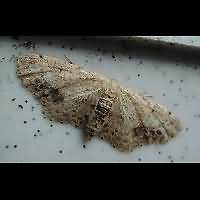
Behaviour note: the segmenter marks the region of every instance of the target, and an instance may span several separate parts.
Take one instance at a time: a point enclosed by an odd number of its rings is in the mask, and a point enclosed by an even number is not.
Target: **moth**
[[[17,75],[21,80],[23,84],[32,94],[38,98],[42,105],[44,111],[49,119],[63,123],[69,123],[84,130],[84,134],[89,140],[95,136],[109,143],[115,148],[120,151],[127,152],[131,152],[136,148],[148,144],[162,144],[166,143],[172,138],[176,136],[182,129],[182,125],[179,119],[165,107],[148,100],[142,95],[133,90],[130,90],[123,87],[118,82],[103,75],[92,72],[87,72],[83,70],[77,65],[68,60],[61,59],[45,55],[35,54],[29,54],[16,57]]]

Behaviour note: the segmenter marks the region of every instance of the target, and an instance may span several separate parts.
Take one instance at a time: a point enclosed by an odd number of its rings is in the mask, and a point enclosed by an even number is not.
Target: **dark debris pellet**
[[[115,57],[113,54],[112,56],[113,60]]]
[[[17,98],[13,98],[12,101],[15,101],[16,99]]]
[[[83,144],[83,148],[86,148],[85,144],[84,146]]]
[[[15,40],[19,40],[19,36],[11,36],[11,38]]]
[[[59,153],[62,154],[63,152],[63,150],[59,150]]]
[[[9,147],[9,145],[6,145],[5,148],[8,149]]]
[[[159,150],[158,154],[160,155],[161,153]]]
[[[37,137],[37,134],[34,134],[34,137]]]
[[[50,127],[53,127],[52,123],[51,125],[50,123]]]
[[[15,148],[16,148],[19,146],[17,145],[12,146]]]
[[[128,57],[129,61],[132,57],[130,56]]]
[[[25,99],[25,103],[28,103],[27,99],[26,101]]]
[[[23,106],[22,105],[18,105],[19,108],[23,109]]]
[[[138,158],[138,161],[142,161],[142,159],[140,158]]]
[[[24,121],[24,124],[28,123],[26,122],[28,121]]]
[[[186,128],[185,131],[188,132],[189,130],[189,128]]]
[[[15,49],[17,49],[18,48],[16,44],[14,44],[11,46]]]
[[[143,63],[143,61],[141,61],[140,60],[139,65],[142,65]]]
[[[169,83],[172,84],[175,82],[172,80],[170,80]]]
[[[70,135],[70,132],[67,132],[64,134],[69,135]]]
[[[32,120],[36,120],[35,116],[34,118],[33,116]]]
[[[71,52],[73,49],[71,46],[70,48]]]
[[[170,156],[169,154],[168,159],[170,159],[171,161],[172,157],[171,154]]]
[[[142,75],[139,74],[136,76],[140,77]]]
[[[38,128],[37,132],[39,133],[40,131]]]

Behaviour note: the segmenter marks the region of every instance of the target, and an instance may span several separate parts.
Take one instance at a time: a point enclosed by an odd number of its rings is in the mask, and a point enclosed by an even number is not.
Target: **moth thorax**
[[[112,108],[112,101],[108,98],[100,98],[96,105],[95,109],[92,114],[87,127],[87,133],[89,136],[93,136],[100,132],[104,124],[107,120],[109,116],[109,114]]]
[[[112,102],[111,100],[107,98],[108,99],[104,98],[100,98],[97,104],[95,112],[96,112],[101,116],[107,115],[111,109],[112,107]]]

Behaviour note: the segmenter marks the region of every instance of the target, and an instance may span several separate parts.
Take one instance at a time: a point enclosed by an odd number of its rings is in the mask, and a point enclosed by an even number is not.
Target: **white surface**
[[[140,157],[142,162],[176,162],[200,162],[200,135],[198,130],[200,121],[200,74],[199,61],[184,55],[178,55],[181,53],[169,50],[164,52],[145,48],[135,47],[134,43],[128,50],[124,50],[123,45],[119,42],[99,40],[82,40],[78,38],[33,38],[31,40],[36,42],[38,48],[33,51],[59,57],[64,58],[64,54],[74,62],[81,65],[85,69],[103,73],[118,80],[125,86],[132,88],[136,88],[153,96],[155,101],[167,106],[180,117],[185,127],[190,129],[188,131],[184,131],[177,137],[165,145],[153,145],[140,148],[129,154],[121,153],[115,150],[106,143],[96,139],[93,140],[83,148],[82,131],[69,125],[64,125],[53,123],[53,127],[50,127],[51,122],[42,118],[41,107],[39,103],[21,86],[21,82],[15,77],[15,65],[14,60],[9,61],[12,56],[31,51],[22,47],[15,49],[11,45],[30,40],[27,38],[17,41],[8,37],[1,37],[0,40],[0,140],[0,162],[137,162]],[[37,129],[41,130],[41,136],[34,137],[34,133],[38,135]],[[47,44],[48,41],[53,41],[52,46]],[[18,104],[23,105],[23,109],[18,108]],[[33,105],[35,107],[34,111],[30,110]],[[61,155],[58,150],[64,150]],[[65,48],[60,47],[65,43]],[[14,102],[10,99],[17,98]],[[31,120],[34,116],[37,120]],[[112,58],[113,53],[116,58]],[[67,136],[66,132],[71,132]],[[17,148],[12,147],[17,144]],[[4,147],[9,144],[9,148]],[[27,124],[22,123],[26,120]],[[100,52],[97,48],[101,48]],[[142,75],[138,78],[138,74]],[[173,79],[173,83],[169,82]],[[28,99],[28,103],[24,102]]]
[[[196,47],[200,47],[200,37],[198,36],[138,36],[138,37],[146,39],[150,39],[160,41],[179,44],[184,45],[192,46]]]

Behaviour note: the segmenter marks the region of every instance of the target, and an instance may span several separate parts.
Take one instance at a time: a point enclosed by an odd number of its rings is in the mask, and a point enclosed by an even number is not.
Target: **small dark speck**
[[[37,134],[34,134],[34,137],[37,137]]]
[[[83,41],[88,39],[86,37],[82,37],[81,40],[83,40]]]
[[[169,161],[172,163],[174,163],[174,160]]]
[[[14,145],[14,148],[17,148],[18,146],[19,145]]]
[[[161,153],[159,150],[158,154],[160,155]]]
[[[127,80],[131,80],[131,76],[129,76],[128,75]]]
[[[37,132],[39,133],[40,131],[38,128]]]
[[[67,132],[64,134],[69,135],[70,135],[70,132]]]
[[[4,147],[8,149],[9,147],[9,145],[7,145]]]
[[[52,123],[51,125],[50,123],[50,127],[53,127]]]
[[[169,116],[170,115],[173,113],[169,112]]]
[[[48,45],[52,45],[52,41],[50,41],[49,40]]]
[[[16,99],[17,98],[13,98],[12,101],[15,101]]]
[[[71,46],[70,48],[71,52],[73,49]]]
[[[180,81],[182,84],[184,80],[180,80]]]
[[[19,40],[19,36],[12,36],[11,38],[15,40]]]
[[[199,68],[196,66],[194,66],[194,69],[197,70]]]
[[[86,148],[85,144],[84,146],[83,144],[83,148]]]
[[[140,61],[138,65],[142,65],[143,63],[143,61]]]
[[[172,84],[175,82],[172,80],[170,80],[169,83]]]
[[[188,132],[189,130],[189,128],[186,128],[185,131]]]
[[[163,92],[162,96],[166,96],[165,92],[164,94]]]
[[[170,156],[169,154],[168,159],[170,159],[171,161],[172,157],[171,154]]]
[[[17,49],[18,48],[16,44],[14,44],[11,46],[15,49]]]
[[[63,48],[65,48],[65,45],[60,46]]]
[[[138,158],[138,161],[142,161],[142,159],[140,158]]]
[[[34,106],[31,107],[32,111],[34,111]]]
[[[33,116],[32,120],[36,120],[35,116],[34,118]]]
[[[178,88],[178,91],[181,92],[182,90],[182,88]]]
[[[6,57],[2,57],[3,61],[5,58]]]
[[[114,54],[113,56],[112,54],[112,58],[115,58]]]
[[[28,103],[27,99],[26,101],[25,99],[25,103]]]
[[[181,158],[183,161],[185,157],[183,156],[181,156]]]
[[[188,151],[189,149],[188,145],[187,147],[186,145],[184,148],[185,151]]]
[[[28,123],[26,122],[28,121],[24,121],[24,124]]]
[[[133,57],[129,56],[128,59],[131,59]]]
[[[59,150],[59,153],[62,154],[63,152],[63,150]]]
[[[23,109],[23,106],[22,105],[18,105],[19,108]]]
[[[140,77],[140,74],[139,74],[136,76]]]

